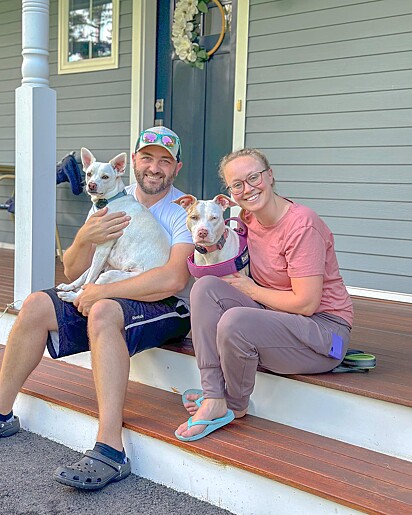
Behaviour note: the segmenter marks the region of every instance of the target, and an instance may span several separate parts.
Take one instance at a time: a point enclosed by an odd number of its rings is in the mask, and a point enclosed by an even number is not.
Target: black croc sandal
[[[57,468],[52,477],[60,483],[79,489],[90,490],[98,490],[104,487],[110,483],[119,481],[127,477],[131,471],[130,461],[127,457],[127,462],[123,464],[114,461],[100,453],[93,450],[87,450],[82,458],[76,463],[71,466],[61,466]]]
[[[20,428],[20,425],[19,418],[15,416],[12,419],[6,422],[0,422],[0,438],[4,437],[8,437],[13,435],[18,432]]]

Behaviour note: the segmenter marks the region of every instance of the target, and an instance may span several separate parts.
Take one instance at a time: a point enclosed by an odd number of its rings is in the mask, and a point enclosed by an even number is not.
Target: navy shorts
[[[118,298],[110,299],[119,303],[123,311],[124,317],[124,331],[126,342],[130,356],[147,349],[161,346],[167,342],[184,338],[190,330],[190,315],[188,307],[185,302],[175,297],[170,297],[164,300],[155,302],[147,302]],[[51,357],[55,359],[83,352],[90,350],[87,332],[87,318],[80,313],[73,304],[63,301],[58,297],[56,289],[43,290],[53,300],[58,326],[58,331],[50,332],[48,336],[47,347]]]

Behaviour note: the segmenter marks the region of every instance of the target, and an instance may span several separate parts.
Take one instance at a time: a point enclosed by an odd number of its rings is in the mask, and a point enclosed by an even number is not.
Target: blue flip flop
[[[199,425],[206,425],[206,428],[200,433],[196,435],[188,437],[184,437],[180,435],[175,432],[176,438],[184,442],[195,441],[200,439],[206,436],[212,432],[228,424],[234,420],[235,416],[232,410],[228,409],[227,414],[223,417],[212,420],[199,420],[192,423],[192,416],[188,420],[188,429],[194,426]]]
[[[199,389],[187,389],[182,395],[182,402],[183,404],[191,402],[194,402],[200,409],[201,403],[202,403],[204,399],[203,395],[203,391]],[[188,394],[200,395],[199,399],[194,400],[190,400],[186,398]]]

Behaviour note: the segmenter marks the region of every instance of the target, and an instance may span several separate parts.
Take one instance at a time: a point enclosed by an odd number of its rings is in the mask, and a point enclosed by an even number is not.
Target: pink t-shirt
[[[319,275],[323,275],[323,293],[317,313],[326,312],[341,317],[351,325],[353,321],[353,309],[351,300],[339,272],[339,268],[334,248],[334,239],[330,230],[317,214],[308,207],[291,202],[290,206],[286,214],[273,226],[262,226],[251,212],[245,212],[243,218],[248,228],[248,245],[250,257],[250,268],[253,278],[259,285],[277,290],[291,290],[291,278],[298,278]]]

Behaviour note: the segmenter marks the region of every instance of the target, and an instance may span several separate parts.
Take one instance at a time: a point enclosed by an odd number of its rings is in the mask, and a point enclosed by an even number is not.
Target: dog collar
[[[224,246],[226,242],[228,235],[228,229],[226,228],[224,232],[218,241],[218,242],[213,245],[209,246],[195,245],[195,249],[201,254],[205,254],[213,252],[217,250],[221,250]]]
[[[235,273],[240,271],[249,264],[249,255],[247,245],[247,228],[243,222],[237,217],[226,219],[225,223],[227,224],[232,220],[237,221],[238,226],[235,230],[239,235],[239,250],[237,255],[229,260],[220,263],[209,265],[205,265],[201,266],[194,263],[194,252],[189,256],[187,262],[190,274],[195,278],[199,278],[206,275],[213,275],[219,277],[221,277]],[[226,235],[225,242],[227,237]]]
[[[101,209],[105,207],[109,202],[114,201],[114,200],[123,196],[127,195],[125,188],[124,190],[118,193],[114,196],[108,199],[104,198],[102,198],[94,202],[94,206],[98,209]]]

